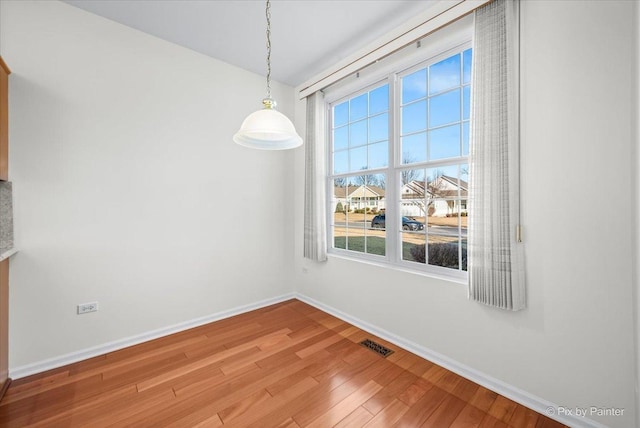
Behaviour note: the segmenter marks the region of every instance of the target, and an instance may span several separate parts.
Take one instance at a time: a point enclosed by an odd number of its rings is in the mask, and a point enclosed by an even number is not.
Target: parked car
[[[402,219],[402,229],[408,231],[424,230],[424,224],[418,221],[411,219],[407,217],[403,216]],[[377,215],[372,219],[371,224],[371,228],[386,228],[385,221],[385,214],[380,214],[382,215]]]

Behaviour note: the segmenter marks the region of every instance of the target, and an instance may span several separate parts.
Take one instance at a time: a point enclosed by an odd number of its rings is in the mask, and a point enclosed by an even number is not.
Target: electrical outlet
[[[91,302],[89,303],[79,304],[77,307],[77,314],[83,314],[91,312],[94,312],[98,310],[98,302]]]

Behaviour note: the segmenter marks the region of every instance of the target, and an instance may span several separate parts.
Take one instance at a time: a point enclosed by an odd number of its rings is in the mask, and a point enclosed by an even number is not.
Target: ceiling
[[[433,5],[435,0],[272,0],[271,8],[272,22],[272,78],[292,86],[297,86]],[[64,0],[69,4],[163,39],[262,75],[266,75],[265,2],[253,0]]]

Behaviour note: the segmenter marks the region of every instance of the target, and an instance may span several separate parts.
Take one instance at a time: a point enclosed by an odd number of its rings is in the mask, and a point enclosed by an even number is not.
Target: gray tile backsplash
[[[0,253],[4,252],[14,247],[13,228],[12,192],[12,183],[7,181],[0,181]]]

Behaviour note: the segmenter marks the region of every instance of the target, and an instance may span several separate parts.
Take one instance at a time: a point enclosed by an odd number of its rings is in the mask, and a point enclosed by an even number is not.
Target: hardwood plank
[[[326,351],[332,353],[336,354],[345,355],[351,350],[360,346],[351,341],[347,338],[343,337],[341,340],[325,348]]]
[[[193,426],[193,428],[215,428],[219,427],[223,425],[223,423],[219,416],[216,414],[201,421]],[[179,428],[190,425],[190,421],[182,421],[182,420],[172,425],[167,426],[172,427]]]
[[[187,359],[186,355],[178,349],[164,353],[157,354],[147,358],[135,359],[129,359],[121,361],[117,363],[103,368],[102,371],[96,368],[91,372],[100,372],[104,381],[105,380],[116,378],[120,376],[129,376],[133,373],[139,374],[140,370],[144,370],[157,364],[162,364],[163,362],[177,360]]]
[[[478,408],[484,412],[488,412],[493,403],[497,399],[498,394],[485,388],[480,386],[476,391],[476,392],[469,402],[471,404]]]
[[[415,362],[415,363],[406,369],[417,376],[423,376],[426,372],[428,370],[432,367],[434,366],[434,364],[426,360],[420,358],[420,359]]]
[[[536,428],[560,428],[565,427],[564,425],[543,415],[539,414],[538,422],[536,424]]]
[[[267,401],[272,397],[266,389],[258,391],[218,412],[219,417],[221,418],[224,424],[228,424],[230,420],[244,414],[254,408]]]
[[[420,360],[420,357],[416,356],[417,355],[410,353],[408,353],[402,357],[395,363],[399,366],[404,369],[407,369]]]
[[[409,408],[410,407],[396,399],[395,399],[384,408],[370,421],[363,426],[367,428],[387,428],[392,426],[406,413]]]
[[[50,413],[55,413],[63,410],[77,400],[82,399],[86,390],[93,391],[92,387],[96,387],[102,382],[100,374],[84,379],[73,384],[65,384],[59,388],[49,389],[40,394],[32,391],[22,399],[14,398],[21,393],[11,396],[7,395],[6,401],[0,409],[0,426],[9,421],[18,419],[25,420],[32,418],[45,417]]]
[[[360,329],[354,326],[350,326],[345,329],[339,332],[339,334],[345,338],[347,338],[357,332],[361,330]]]
[[[79,421],[83,419],[90,420],[94,419],[99,415],[105,415],[110,413],[110,409],[118,408],[135,399],[138,405],[144,405],[144,400],[140,400],[134,385],[129,385],[110,392],[90,399],[78,401],[63,409],[59,408],[48,409],[47,413],[42,412],[42,408],[38,411],[31,414],[33,425],[42,427],[72,425],[73,421]]]
[[[447,370],[442,377],[438,378],[434,383],[438,387],[452,394],[458,384],[462,379],[459,375]]]
[[[381,371],[385,366],[372,364],[363,368],[357,368],[343,364],[340,369],[331,376],[321,376],[321,381],[316,378],[318,385],[298,399],[289,403],[285,406],[270,413],[258,424],[249,425],[259,428],[277,426],[277,422],[284,420],[289,415],[293,415],[293,419],[301,426],[306,425],[354,391],[372,377],[376,375],[376,371]]]
[[[300,427],[292,418],[288,418],[276,426],[274,427],[277,428],[300,428]]]
[[[374,361],[380,358],[380,355],[370,349],[357,345],[358,346],[353,346],[343,350],[342,357],[345,362],[351,365],[361,364],[362,362],[367,360]]]
[[[423,379],[419,378],[414,382],[406,389],[402,393],[398,395],[398,399],[406,404],[411,407],[430,389],[434,386]]]
[[[475,407],[469,404],[467,404],[458,415],[449,428],[475,428],[479,426],[484,418],[486,413]]]
[[[338,334],[335,334],[323,340],[305,348],[295,353],[298,357],[303,358],[316,352],[327,347],[328,346],[340,341],[344,338]]]
[[[229,380],[229,377],[225,376],[222,372],[219,367],[215,365],[211,365],[195,371],[191,372],[162,385],[175,391],[182,388],[205,382],[211,385],[223,383]],[[257,370],[257,367],[253,369]]]
[[[279,355],[288,351],[292,348],[305,345],[307,343],[317,341],[322,334],[322,329],[308,331],[303,335],[298,335],[294,340],[287,335],[281,337],[276,335],[258,346],[260,351],[254,355],[245,357],[236,361],[223,364],[220,369],[227,375],[243,369],[247,366],[256,364],[259,361],[275,355]],[[317,348],[314,352],[308,353],[301,357],[296,353],[300,360],[313,354],[317,354],[322,350]]]
[[[470,402],[473,397],[479,389],[479,385],[476,384],[464,378],[460,378],[460,380],[452,392],[452,394],[456,396],[462,400],[466,402]]]
[[[325,380],[332,388],[330,394],[325,394],[316,397],[314,401],[308,402],[306,408],[303,408],[293,414],[293,418],[300,426],[307,426],[327,412],[343,400],[360,389],[376,374],[380,373],[384,368],[384,359],[363,368],[355,368],[351,366],[346,367],[344,371],[337,374],[333,377]]]
[[[285,367],[280,368],[272,372],[264,372],[260,370],[233,379],[209,389],[201,390],[195,393],[190,387],[176,392],[181,403],[190,408],[197,408],[205,403],[215,402],[217,406],[218,410],[222,410],[236,402],[262,389],[273,383],[302,369],[306,366],[314,363],[320,355],[316,354],[309,357],[295,364]],[[159,422],[174,417],[172,409],[162,409],[153,417]]]
[[[335,425],[364,403],[372,396],[376,394],[383,387],[371,380],[354,392],[316,419],[306,426],[313,428],[322,428]]]
[[[488,414],[506,423],[508,423],[512,417],[518,405],[514,402],[502,396],[498,395],[489,410]]]
[[[211,376],[203,377],[199,379],[189,380],[182,376],[169,383],[171,385],[174,392],[178,397],[182,396],[195,395],[201,394],[211,390],[218,386],[223,385],[233,380],[247,376],[254,375],[261,372],[258,366],[249,367],[244,373],[236,372],[231,376],[226,376],[215,366],[209,366],[202,369],[218,370],[221,376]],[[197,371],[190,373],[196,377]]]
[[[313,378],[307,377],[283,391],[278,395],[263,401],[261,404],[252,406],[249,410],[229,422],[225,421],[225,426],[232,427],[244,427],[252,423],[262,423],[266,415],[276,409],[280,408],[289,402],[296,399],[319,384]]]
[[[432,428],[449,427],[457,417],[465,406],[465,402],[450,394],[449,393],[432,415],[421,425],[421,428]]]
[[[5,395],[12,381],[11,378],[9,378],[7,377],[2,384],[1,386],[0,384],[0,402],[2,399]]]
[[[114,426],[134,426],[129,423],[133,416],[149,408],[168,407],[176,400],[175,396],[171,390],[167,390],[159,391],[155,390],[139,394],[135,401],[128,401],[123,403],[116,408],[111,408],[106,412],[102,409],[99,414],[89,414],[86,419],[92,419],[91,428],[100,428]],[[83,422],[81,418],[78,422]],[[104,417],[107,413],[108,417]],[[99,415],[103,416],[101,419]]]
[[[17,388],[21,388],[21,390],[28,389],[32,387],[36,387],[50,382],[52,379],[69,377],[69,366],[65,366],[58,368],[17,379],[12,380],[12,387],[9,393],[14,392]]]
[[[511,418],[508,423],[512,426],[520,428],[535,428],[538,421],[539,416],[536,412],[521,405],[517,405],[517,406]]]
[[[417,376],[403,369],[402,373],[377,394],[366,402],[363,406],[370,412],[375,415],[383,409],[385,408],[412,384],[417,380]]]
[[[423,378],[432,383],[435,384],[439,383],[442,378],[448,373],[448,370],[436,365],[434,365],[424,373],[422,377]]]
[[[257,366],[263,369],[272,369],[297,362],[302,359],[290,350],[288,348],[286,351],[273,354],[258,360],[254,362]]]
[[[400,376],[400,375],[406,371],[394,364],[390,364],[383,372],[373,378],[374,381],[379,384],[384,386],[388,385]]]
[[[446,392],[434,386],[422,396],[422,398],[412,406],[409,409],[396,423],[394,426],[412,428],[421,426],[433,413],[438,407],[448,394]]]
[[[162,338],[15,381],[0,404],[0,427],[21,427],[127,426],[134,427],[280,427],[297,428],[309,426],[365,427],[517,427],[554,428],[562,425],[436,365],[299,301],[292,300]],[[385,359],[358,344],[366,337],[397,351]]]
[[[209,357],[198,360],[178,369],[164,373],[154,378],[138,384],[138,390],[143,391],[152,387],[173,379],[206,366],[223,360],[229,357],[251,348],[274,336],[285,335],[291,331],[288,329],[283,329],[230,349],[214,354]]]
[[[478,428],[508,428],[508,424],[490,415],[486,414],[481,423]]]
[[[367,411],[367,410],[360,406],[350,414],[335,425],[335,428],[360,428],[373,418],[373,415]]]
[[[99,376],[102,378],[102,371],[107,370],[112,367],[110,360],[105,360],[105,365],[102,367],[95,367],[89,370],[83,370],[74,375],[54,377],[48,377],[49,382],[41,382],[36,388],[25,388],[19,392],[13,393],[10,388],[11,394],[7,394],[0,406],[18,401],[28,397],[45,393],[48,391],[61,388],[67,385],[81,384],[84,380]],[[174,354],[169,356],[164,356],[159,360],[155,360],[154,365],[145,366],[144,370],[139,368],[135,370],[125,373],[126,379],[122,380],[122,375],[120,384],[130,382],[136,381],[148,373],[154,373],[159,372],[166,368],[168,363],[175,362],[179,360],[185,359],[184,354]],[[125,366],[131,363],[130,359],[125,361],[121,360],[114,363],[120,366]],[[115,385],[117,381],[117,377],[115,381],[111,383]]]

